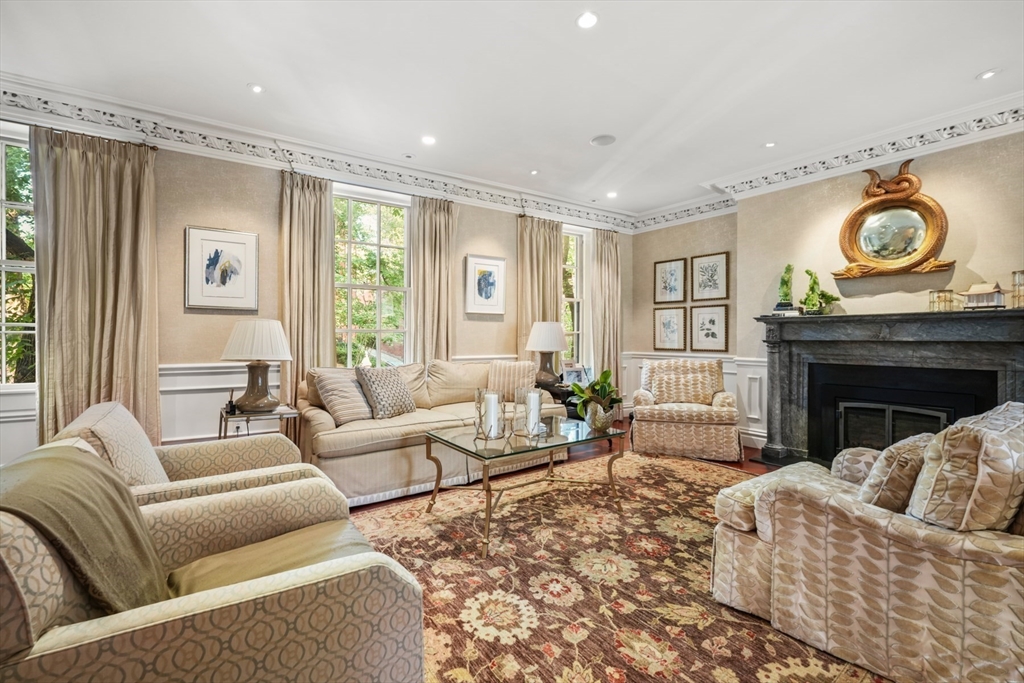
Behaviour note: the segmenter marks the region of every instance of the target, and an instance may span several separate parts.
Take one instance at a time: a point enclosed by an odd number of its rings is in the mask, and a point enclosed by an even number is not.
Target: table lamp
[[[221,358],[225,361],[247,361],[248,377],[246,392],[234,402],[237,408],[242,413],[258,413],[273,412],[280,404],[279,399],[270,393],[268,380],[269,368],[269,361],[288,361],[292,360],[287,339],[281,323],[277,319],[243,319],[235,324]]]
[[[564,329],[560,322],[534,322],[525,350],[540,352],[540,366],[536,378],[537,384],[545,385],[552,385],[558,383],[558,376],[554,373],[553,362],[553,353],[567,350],[568,346]]]

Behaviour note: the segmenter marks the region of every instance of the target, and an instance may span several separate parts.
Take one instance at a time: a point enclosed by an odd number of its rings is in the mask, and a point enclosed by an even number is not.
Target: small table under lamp
[[[568,349],[565,330],[560,322],[534,322],[525,350],[540,352],[540,366],[536,378],[537,385],[553,385],[560,381],[553,368],[553,353],[564,351]]]
[[[248,361],[248,381],[245,393],[235,401],[236,408],[243,413],[266,413],[274,411],[280,404],[279,399],[270,393],[268,377],[269,371],[269,361],[291,361],[292,357],[282,325],[277,319],[243,319],[236,323],[221,358],[225,361]]]

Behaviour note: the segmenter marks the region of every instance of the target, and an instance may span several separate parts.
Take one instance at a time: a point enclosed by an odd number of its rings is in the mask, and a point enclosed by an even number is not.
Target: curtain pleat
[[[450,288],[452,251],[457,229],[457,208],[453,202],[439,199],[413,197],[410,221],[410,240],[412,252],[411,285],[411,323],[413,360],[425,364],[434,359],[449,360],[451,349],[451,292]]]
[[[158,379],[156,224],[155,215],[155,148],[32,126],[30,144],[36,220],[39,420],[39,441],[43,444],[92,404],[118,400],[136,417],[153,443],[160,444],[160,405]]]
[[[536,354],[525,349],[534,322],[548,322],[560,320],[562,265],[562,223],[554,221],[521,215],[518,220],[518,314],[517,327],[518,333],[517,350],[520,360],[536,360]]]
[[[293,406],[297,405],[298,387],[310,368],[334,365],[334,235],[332,181],[292,172],[282,171],[281,244],[283,283],[281,319],[289,344],[293,361],[281,363],[281,400]],[[284,432],[294,441],[299,444],[298,421],[289,421]]]
[[[591,290],[592,303],[591,307],[595,376],[604,370],[611,369],[613,385],[618,386],[621,306],[621,287],[619,237],[617,232],[598,229],[595,233],[595,259]]]

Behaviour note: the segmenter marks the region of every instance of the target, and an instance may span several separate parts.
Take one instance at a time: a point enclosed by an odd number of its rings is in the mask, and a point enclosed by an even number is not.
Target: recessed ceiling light
[[[415,158],[416,155],[412,153],[403,153],[401,156],[406,159],[410,160]]]
[[[617,192],[613,192],[608,192],[606,196],[609,198],[616,198],[617,196]]]
[[[435,145],[436,139],[432,136],[423,136],[421,139],[422,143],[426,145]]]
[[[776,143],[772,142],[768,142],[763,145],[767,148],[771,148],[774,147]]]
[[[254,83],[250,83],[246,85],[252,92],[257,94],[261,93],[265,90],[261,85]]]
[[[975,79],[982,80],[986,80],[990,79],[998,74],[1002,70],[998,68],[994,68],[985,71],[977,75]]]
[[[538,174],[538,170],[531,170],[530,173],[532,175],[536,175]]]
[[[607,146],[612,144],[617,140],[614,136],[606,134],[596,136],[589,141],[592,146]]]
[[[595,13],[587,11],[580,15],[576,20],[577,26],[584,29],[589,29],[596,25],[598,19]]]

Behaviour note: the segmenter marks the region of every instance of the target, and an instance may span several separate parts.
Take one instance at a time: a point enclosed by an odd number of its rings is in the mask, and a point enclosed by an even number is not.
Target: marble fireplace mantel
[[[1024,309],[935,313],[901,313],[786,317],[761,316],[754,319],[764,324],[764,339],[768,354],[767,442],[762,451],[762,461],[774,464],[784,464],[808,457],[808,368],[811,363],[944,369],[970,369],[994,371],[997,375],[998,402],[1024,400]]]

